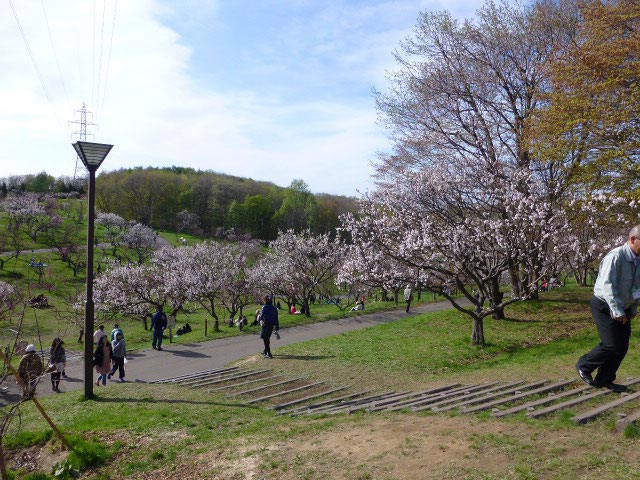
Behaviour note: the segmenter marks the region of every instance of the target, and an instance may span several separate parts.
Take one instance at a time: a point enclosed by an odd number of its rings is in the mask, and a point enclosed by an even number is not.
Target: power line
[[[42,9],[44,14],[46,24],[50,42],[52,48],[60,79],[67,102],[68,109],[71,110],[71,105],[69,97],[64,80],[57,54],[48,18],[44,3],[44,0],[41,0]]]
[[[91,97],[92,105],[95,105],[95,98],[94,94],[95,84],[95,50],[96,30],[95,26],[96,22],[96,0],[94,0],[93,7],[93,34],[92,57],[92,80]]]
[[[96,119],[98,119],[100,114],[101,113],[97,107],[100,103],[100,90],[102,75],[102,60],[103,56],[104,36],[104,28],[106,12],[106,0],[103,0],[102,26],[101,27],[100,50],[99,62],[98,77],[98,81],[96,99]]]
[[[103,93],[102,103],[101,110],[103,110],[104,106],[104,102],[106,97],[107,85],[109,73],[110,62],[114,35],[116,19],[117,7],[117,0],[115,0],[114,5],[113,19],[111,35],[107,63],[106,71],[105,76],[105,83]]]
[[[41,86],[58,124],[63,125],[58,115],[43,78],[41,73],[39,69],[31,48],[28,41],[24,30],[21,24],[16,10],[13,4],[12,0],[9,0],[9,3],[22,38],[28,52],[31,61],[41,85]]]

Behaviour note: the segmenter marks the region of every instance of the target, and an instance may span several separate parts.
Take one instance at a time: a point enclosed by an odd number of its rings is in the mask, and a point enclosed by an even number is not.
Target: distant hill
[[[222,232],[232,228],[238,233],[243,233],[266,240],[276,237],[278,229],[292,228],[298,230],[308,228],[315,233],[331,232],[340,224],[339,215],[355,210],[355,199],[351,197],[311,193],[303,180],[294,180],[289,187],[281,187],[272,183],[218,173],[174,166],[169,168],[133,168],[101,173],[97,178],[96,189],[96,205],[99,210],[118,214],[126,219],[139,221],[156,229],[181,231],[208,236],[220,236]]]

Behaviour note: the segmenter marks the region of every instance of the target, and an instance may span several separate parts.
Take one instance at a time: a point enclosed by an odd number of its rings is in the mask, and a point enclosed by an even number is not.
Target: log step
[[[295,416],[303,414],[315,413],[311,411],[321,407],[325,407],[332,404],[336,405],[345,400],[352,399],[369,393],[372,391],[368,390],[333,398],[322,402],[315,403],[310,405],[302,406],[292,409],[279,412],[281,414],[291,414]]]
[[[526,391],[519,394],[515,394],[511,396],[495,400],[471,407],[466,407],[461,409],[461,413],[471,413],[488,409],[496,406],[514,402],[528,397],[534,395],[546,393],[558,390],[573,382],[573,380],[566,380],[531,390]]]
[[[624,393],[619,399],[575,416],[572,419],[574,422],[582,424],[586,423],[594,419],[601,414],[613,408],[633,400],[640,398],[640,392],[636,392],[634,393],[625,395]]]
[[[330,390],[307,396],[302,398],[276,405],[270,407],[270,409],[277,410],[281,410],[294,405],[298,405],[307,401],[326,396],[344,390],[349,387],[342,387],[336,388]]]
[[[266,400],[278,397],[278,396],[282,396],[299,391],[311,388],[318,385],[322,384],[324,382],[317,382],[288,390],[257,398],[246,401],[243,405],[248,405],[260,402]]]

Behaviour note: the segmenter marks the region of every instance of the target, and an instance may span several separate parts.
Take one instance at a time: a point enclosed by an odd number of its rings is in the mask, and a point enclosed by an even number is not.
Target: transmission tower
[[[69,122],[71,124],[79,125],[79,131],[72,132],[72,135],[78,136],[78,139],[82,141],[86,141],[88,135],[93,137],[94,135],[90,133],[87,133],[87,126],[95,126],[95,123],[87,121],[87,114],[92,115],[92,112],[87,112],[84,101],[81,110],[75,110],[76,118],[79,114],[80,120],[75,119]],[[86,173],[85,168],[79,156],[77,155],[73,180],[75,184],[76,178],[84,177]]]

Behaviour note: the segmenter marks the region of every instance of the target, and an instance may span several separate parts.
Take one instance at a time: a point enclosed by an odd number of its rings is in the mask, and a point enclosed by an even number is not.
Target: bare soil
[[[597,479],[640,478],[639,442],[599,428],[549,429],[518,422],[512,423],[468,417],[437,415],[394,414],[390,415],[363,415],[342,419],[328,431],[313,435],[293,435],[285,441],[260,446],[250,439],[241,439],[238,444],[221,449],[197,448],[201,453],[184,452],[169,466],[127,476],[118,471],[117,466],[125,462],[129,449],[157,447],[171,439],[164,435],[160,438],[128,438],[126,433],[116,438],[101,438],[106,443],[118,441],[127,446],[110,464],[110,468],[87,473],[85,478],[125,478],[151,480],[216,479],[220,480],[377,479]],[[51,471],[44,468],[46,462],[50,467],[62,457],[51,453],[51,446],[22,453],[22,462],[28,470]],[[176,437],[188,436],[188,432],[175,432]],[[619,464],[621,475],[612,467]]]

